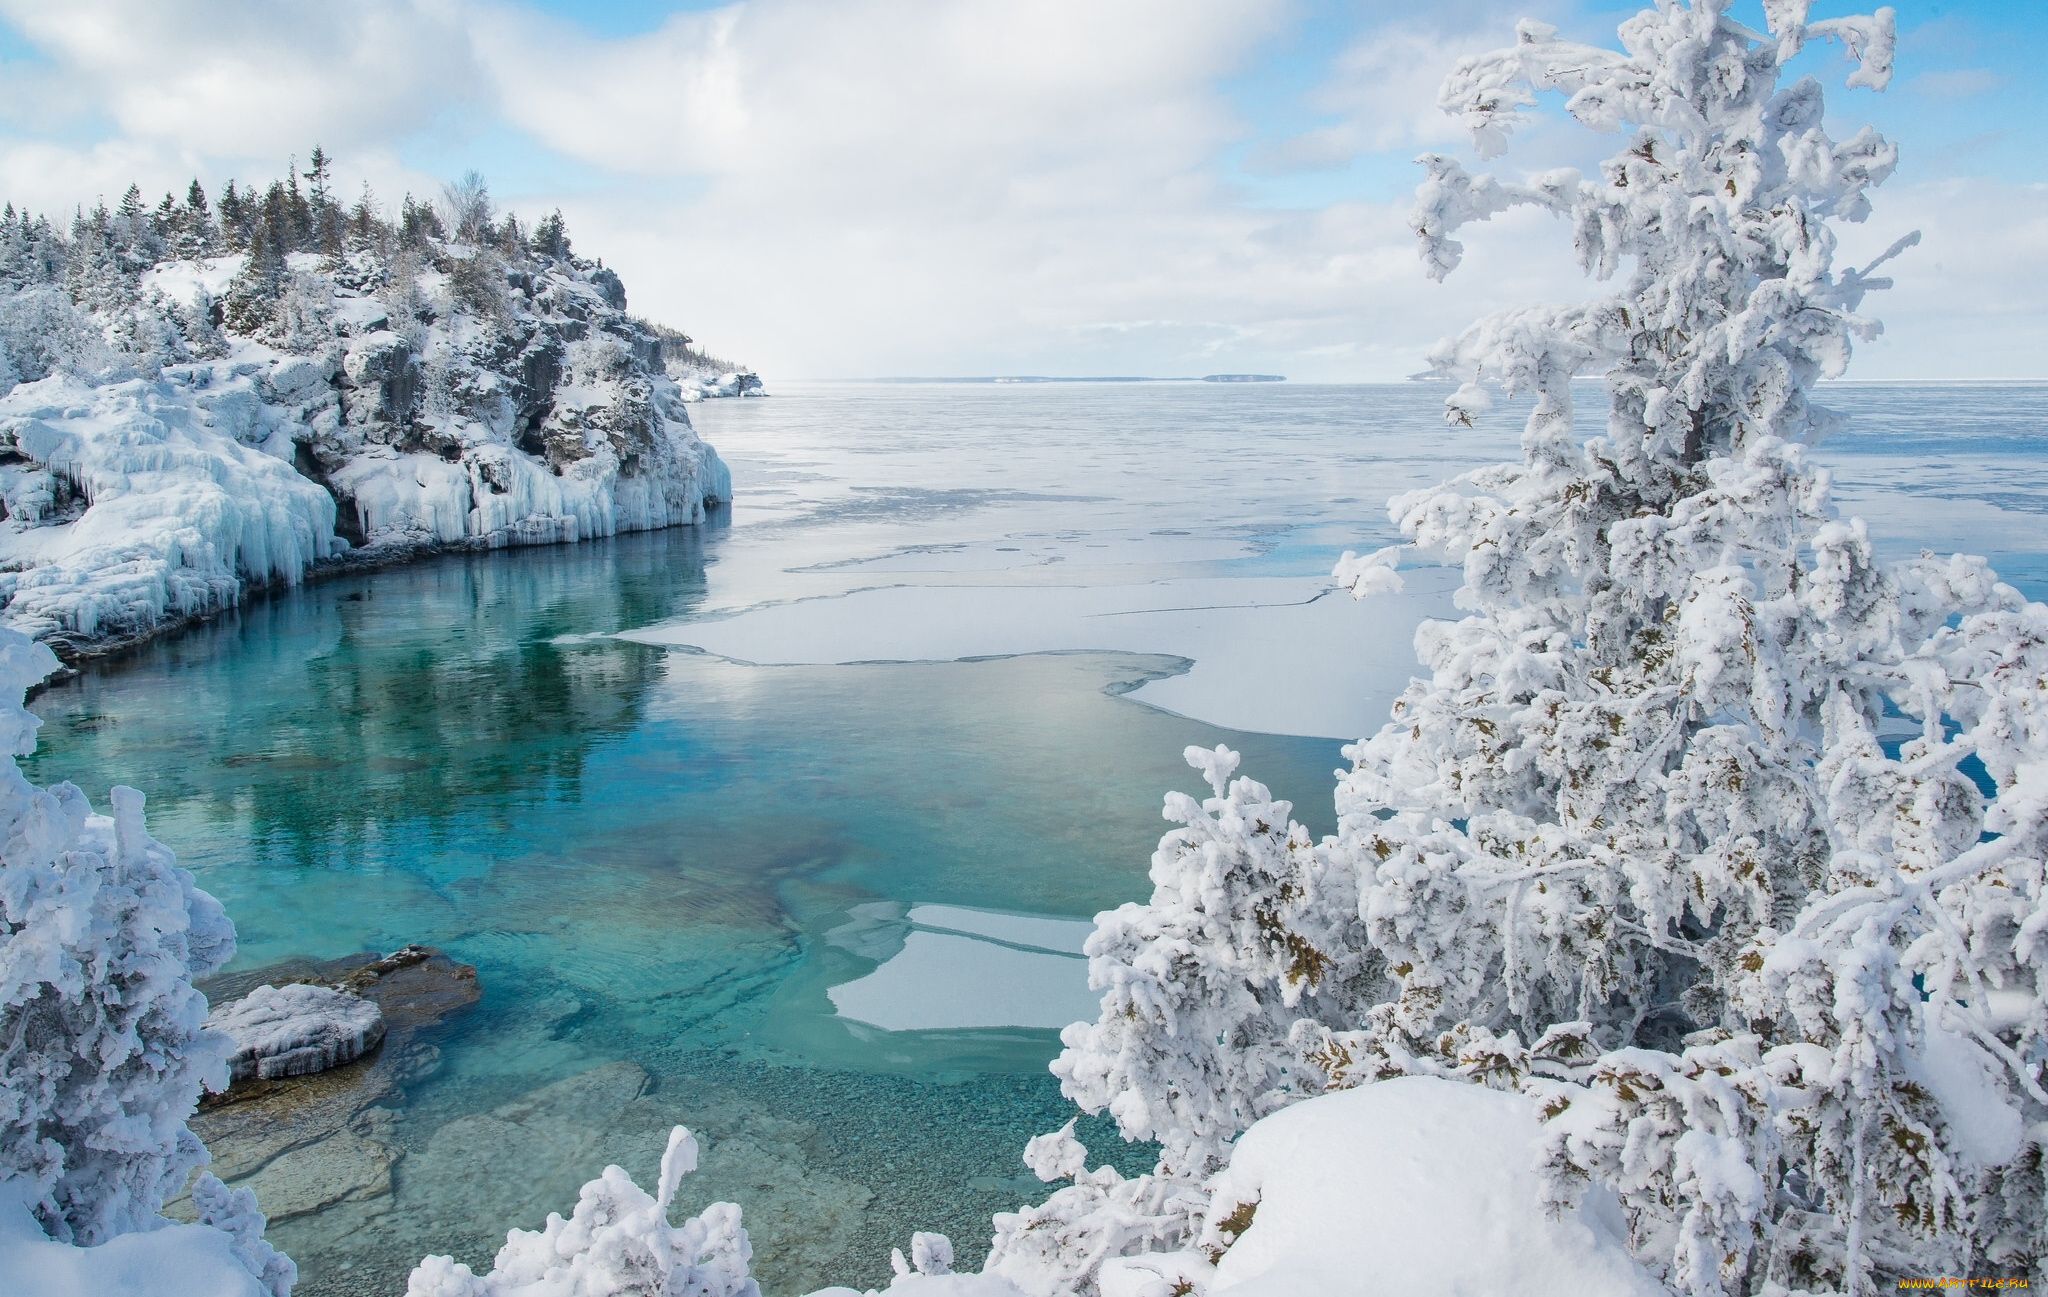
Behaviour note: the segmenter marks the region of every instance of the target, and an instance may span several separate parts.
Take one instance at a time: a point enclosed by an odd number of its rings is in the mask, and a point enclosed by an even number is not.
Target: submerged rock
[[[369,952],[330,961],[296,960],[210,980],[199,988],[218,1002],[245,1002],[266,986],[285,991],[320,991],[379,1011],[383,1034],[381,1047],[325,1071],[294,1076],[253,1072],[223,1094],[208,1096],[188,1123],[212,1153],[211,1171],[232,1187],[255,1188],[263,1211],[274,1224],[342,1203],[388,1199],[392,1189],[391,1169],[404,1153],[389,1136],[393,1105],[403,1104],[403,1086],[439,1070],[439,1049],[419,1034],[479,999],[475,970],[430,947],[408,946],[385,957]],[[190,1199],[180,1196],[164,1209],[174,1219],[192,1219]]]
[[[234,1040],[237,1049],[229,1064],[232,1081],[256,1078],[271,1080],[320,1072],[358,1058],[382,1041],[386,1030],[383,1015],[376,1003],[344,991],[313,984],[289,984],[282,986],[262,985],[242,998],[212,1011],[206,1020],[206,1027],[224,1032]]]

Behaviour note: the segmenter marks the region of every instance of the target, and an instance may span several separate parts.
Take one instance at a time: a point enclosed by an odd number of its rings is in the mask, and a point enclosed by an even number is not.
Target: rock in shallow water
[[[230,1064],[231,1078],[237,1081],[259,1078],[269,1080],[318,1072],[351,1061],[375,1047],[385,1034],[384,1016],[375,1002],[323,986],[294,984],[282,986],[259,986],[244,997],[211,1012],[205,1025],[230,1035],[237,1047]]]

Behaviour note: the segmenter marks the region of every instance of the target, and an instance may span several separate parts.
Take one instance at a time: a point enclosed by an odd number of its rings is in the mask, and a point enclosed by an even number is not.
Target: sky
[[[149,194],[271,179],[321,144],[349,195],[365,184],[387,205],[476,168],[500,205],[529,219],[560,208],[578,249],[622,274],[634,312],[686,329],[710,350],[779,380],[1020,374],[1167,376],[1260,371],[1313,381],[1381,381],[1417,372],[1431,343],[1491,309],[1589,296],[1561,221],[1525,211],[1470,230],[1465,264],[1443,284],[1425,280],[1406,221],[1421,151],[1450,152],[1478,170],[1469,141],[1434,100],[1455,58],[1511,43],[1517,17],[1541,17],[1573,39],[1608,45],[1634,6],[1555,0],[853,0],[621,1],[352,0],[348,5],[260,0],[0,0],[0,198],[53,215],[119,197],[133,180]],[[1847,89],[1839,46],[1810,48],[1792,71],[1821,79],[1837,139],[1868,122],[1901,145],[1901,164],[1865,225],[1844,228],[1838,265],[1858,264],[1914,228],[1924,241],[1894,266],[1895,289],[1865,301],[1887,332],[1860,348],[1848,376],[1864,379],[2048,378],[2048,151],[2040,147],[2048,7],[2042,0],[1898,0],[1898,71],[1887,93]],[[1505,174],[1595,164],[1619,144],[1568,123],[1552,101],[1493,168]],[[1814,17],[1864,11],[1869,5],[1814,0]],[[1761,27],[1761,0],[1735,0],[1733,15]]]

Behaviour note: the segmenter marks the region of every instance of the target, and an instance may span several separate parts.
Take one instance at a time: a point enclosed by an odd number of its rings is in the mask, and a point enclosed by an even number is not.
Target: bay
[[[142,788],[153,830],[227,907],[241,934],[237,969],[426,941],[479,968],[482,1003],[430,1035],[434,1053],[366,1129],[399,1155],[384,1184],[273,1226],[306,1275],[300,1293],[396,1292],[419,1255],[442,1250],[483,1268],[507,1227],[537,1228],[610,1160],[649,1183],[670,1121],[691,1123],[707,1145],[684,1205],[726,1197],[742,1204],[769,1292],[887,1280],[887,1253],[917,1228],[947,1231],[970,1266],[985,1248],[988,1215],[1044,1196],[1017,1159],[1024,1140],[1069,1115],[1048,1075],[1059,1020],[1086,1013],[1085,971],[1061,925],[1144,895],[1164,790],[1203,791],[1181,748],[1229,743],[1316,834],[1334,828],[1329,791],[1341,741],[1370,728],[1411,668],[1404,641],[1416,617],[1447,610],[1448,574],[1413,569],[1406,602],[1357,604],[1328,592],[1336,555],[1391,544],[1385,497],[1513,453],[1520,410],[1506,401],[1475,430],[1444,430],[1437,386],[815,386],[693,409],[734,470],[737,499],[708,526],[563,547],[449,557],[301,588],[101,665],[37,698],[46,723],[30,777]],[[1839,385],[1822,393],[1850,422],[1816,451],[1888,555],[1932,545],[1987,554],[2034,598],[2043,595],[2048,387]],[[1091,1149],[1143,1166],[1099,1121],[1082,1123]]]

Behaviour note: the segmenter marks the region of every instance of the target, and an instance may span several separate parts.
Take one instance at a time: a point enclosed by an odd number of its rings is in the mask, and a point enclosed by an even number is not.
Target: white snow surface
[[[204,1021],[207,1028],[227,1034],[236,1044],[229,1071],[235,1081],[255,1077],[272,1079],[312,1073],[350,1061],[374,1047],[384,1036],[383,1012],[374,1002],[324,986],[294,983],[283,987],[260,985],[242,998],[215,1008]]]
[[[2025,1124],[2020,1113],[2005,1100],[1995,1079],[2000,1068],[1981,1047],[1960,1033],[1929,1022],[1920,1050],[1913,1059],[1915,1076],[1940,1100],[1958,1144],[1982,1167],[2000,1166],[2010,1161],[2021,1149]]]
[[[204,305],[223,297],[247,260],[241,253],[226,256],[165,262],[142,274],[139,289],[143,298],[157,292],[179,305],[188,308]]]
[[[1233,1203],[1257,1203],[1251,1224],[1220,1259],[1204,1297],[1394,1297],[1419,1292],[1514,1293],[1529,1297],[1662,1297],[1664,1290],[1635,1264],[1622,1241],[1620,1213],[1611,1200],[1588,1194],[1588,1204],[1550,1219],[1533,1162],[1538,1125],[1528,1099],[1457,1081],[1407,1076],[1307,1100],[1257,1121],[1239,1137],[1228,1168],[1216,1180],[1211,1220],[1230,1216]]]
[[[122,1234],[96,1247],[84,1248],[54,1242],[40,1229],[22,1197],[20,1182],[0,1181],[0,1292],[21,1297],[217,1297],[270,1297],[270,1291],[234,1256],[234,1236],[208,1225],[170,1225],[151,1231]]]

